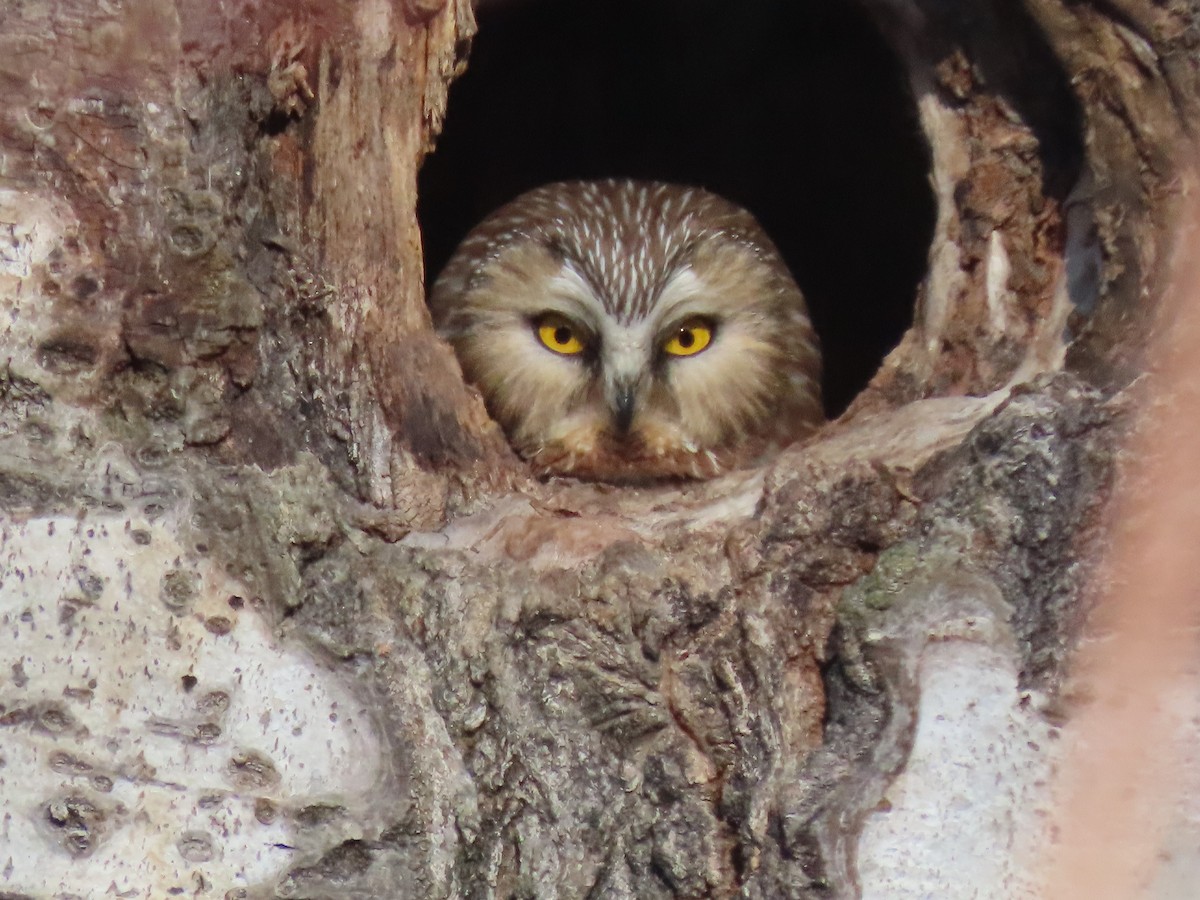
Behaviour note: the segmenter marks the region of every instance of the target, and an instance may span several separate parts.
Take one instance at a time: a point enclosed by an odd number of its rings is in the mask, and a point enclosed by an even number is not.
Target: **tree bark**
[[[765,467],[701,484],[629,488],[531,479],[429,327],[416,216],[416,173],[446,113],[447,87],[475,32],[468,0],[326,3],[24,0],[0,10],[0,305],[0,522],[0,735],[0,892],[7,896],[167,895],[271,897],[1034,897],[1057,742],[1081,700],[1064,687],[1107,533],[1102,513],[1162,291],[1198,96],[1195,9],[1187,3],[873,0],[868,7],[906,64],[931,150],[939,219],[913,327],[845,417]]]

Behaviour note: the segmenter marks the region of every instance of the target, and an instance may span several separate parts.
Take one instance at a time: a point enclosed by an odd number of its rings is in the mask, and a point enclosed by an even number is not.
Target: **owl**
[[[670,478],[706,478],[756,461],[765,453],[809,433],[822,422],[819,346],[801,293],[771,241],[747,211],[705,190],[663,183],[609,180],[553,183],[527,192],[490,215],[467,235],[434,285],[428,301],[437,330],[454,348],[467,380],[476,386],[515,450],[538,471],[606,481],[633,482]]]

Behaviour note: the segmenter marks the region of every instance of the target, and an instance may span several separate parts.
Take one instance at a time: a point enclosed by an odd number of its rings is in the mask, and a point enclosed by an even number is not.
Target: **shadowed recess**
[[[479,29],[466,72],[452,88],[444,133],[420,175],[420,212],[430,284],[466,232],[488,212],[525,190],[554,179],[628,177],[698,184],[749,208],[772,236],[805,294],[824,347],[826,412],[837,416],[863,387],[911,323],[917,284],[923,275],[936,211],[928,183],[929,157],[901,66],[872,25],[852,4],[806,4],[780,0],[484,0],[478,10]]]

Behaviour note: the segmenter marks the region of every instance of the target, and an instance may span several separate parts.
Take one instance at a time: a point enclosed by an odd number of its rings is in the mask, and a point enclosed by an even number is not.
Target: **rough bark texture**
[[[428,326],[415,215],[415,173],[446,112],[446,88],[475,27],[467,0],[341,3],[88,2],[23,0],[0,10],[0,360],[0,735],[0,890],[7,896],[89,896],[111,885],[130,896],[578,897],[1026,896],[1038,888],[1034,861],[1055,732],[1070,713],[1063,668],[1087,607],[1086,576],[1105,539],[1100,518],[1125,417],[1122,390],[1137,372],[1168,254],[1179,155],[1197,106],[1196,11],[1184,2],[875,2],[870,6],[907,65],[933,155],[939,222],[915,325],[847,416],[765,468],[698,485],[625,488],[530,480]]]

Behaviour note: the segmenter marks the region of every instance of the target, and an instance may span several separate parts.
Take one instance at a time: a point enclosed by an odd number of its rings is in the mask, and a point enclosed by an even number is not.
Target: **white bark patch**
[[[1001,232],[995,229],[989,238],[986,277],[986,293],[990,327],[999,336],[1020,337],[1019,323],[1015,321],[1010,311],[1014,304],[1012,294],[1009,288],[1009,280],[1012,266]]]
[[[37,269],[44,267],[77,229],[77,223],[71,213],[61,204],[31,192],[0,189],[0,298],[6,314],[0,318],[0,337],[3,341],[8,365],[28,373],[38,371],[34,351],[39,338],[50,328],[51,298],[44,295],[32,277]]]
[[[914,744],[905,769],[886,792],[889,808],[870,815],[859,842],[859,874],[863,900],[916,900],[933,896],[1004,900],[1039,896],[1026,867],[1043,835],[1041,826],[1052,803],[1047,794],[1051,729],[1034,710],[1021,702],[1014,653],[961,639],[929,644],[923,653],[918,676],[920,699]]]
[[[939,93],[923,73],[914,77],[913,88],[923,129],[929,138],[932,160],[931,181],[937,203],[937,218],[930,254],[926,296],[923,307],[924,329],[930,354],[935,353],[946,324],[953,312],[953,304],[965,288],[967,278],[962,269],[961,254],[957,243],[953,238],[959,223],[954,195],[958,186],[969,174],[970,160],[962,124],[954,111],[946,106]]]
[[[1065,266],[1055,281],[1049,313],[1037,326],[1029,341],[1026,354],[1021,364],[1010,379],[1010,385],[1020,384],[1031,380],[1043,373],[1062,369],[1066,358],[1066,352],[1069,341],[1067,333],[1069,316],[1074,307],[1069,294],[1067,272]]]
[[[981,628],[980,643],[952,628],[939,641],[936,633],[920,654],[916,677],[920,696],[913,746],[905,766],[886,791],[884,807],[867,817],[858,845],[858,874],[863,900],[915,900],[939,896],[980,900],[1044,900],[1047,848],[1053,847],[1053,813],[1065,797],[1064,786],[1078,787],[1064,768],[1079,737],[1071,721],[1059,732],[1040,715],[1038,698],[1018,689],[1016,653]],[[1139,871],[1139,889],[1128,900],[1194,900],[1200,875],[1200,765],[1193,751],[1200,739],[1200,673],[1193,672],[1166,695],[1141,701],[1160,705],[1172,721],[1182,766],[1169,779],[1173,790],[1164,813],[1162,796],[1132,797],[1122,814],[1154,831],[1161,846],[1152,871]],[[1097,848],[1099,852],[1129,857],[1128,871],[1138,871],[1139,855],[1126,846]],[[1162,749],[1147,745],[1144,766],[1156,765]]]
[[[60,200],[30,191],[0,189],[0,343],[3,347],[2,367],[8,372],[31,379],[50,390],[84,391],[102,375],[104,359],[116,352],[120,345],[120,296],[106,288],[98,279],[94,255],[84,241],[77,218]],[[65,323],[59,304],[63,295],[74,295],[74,302],[89,307],[76,323]]]
[[[16,280],[28,278],[35,264],[45,263],[51,251],[60,241],[64,229],[62,221],[67,214],[65,210],[26,191],[0,189],[0,285],[8,294],[8,289],[16,287]]]
[[[196,560],[175,538],[168,521],[95,515],[3,521],[0,573],[0,889],[45,896],[67,893],[88,897],[105,888],[138,896],[166,896],[175,888],[191,894],[205,883],[225,889],[268,881],[297,861],[288,812],[318,801],[363,810],[381,773],[381,746],[366,709],[305,651],[279,646],[238,585],[205,559]]]

